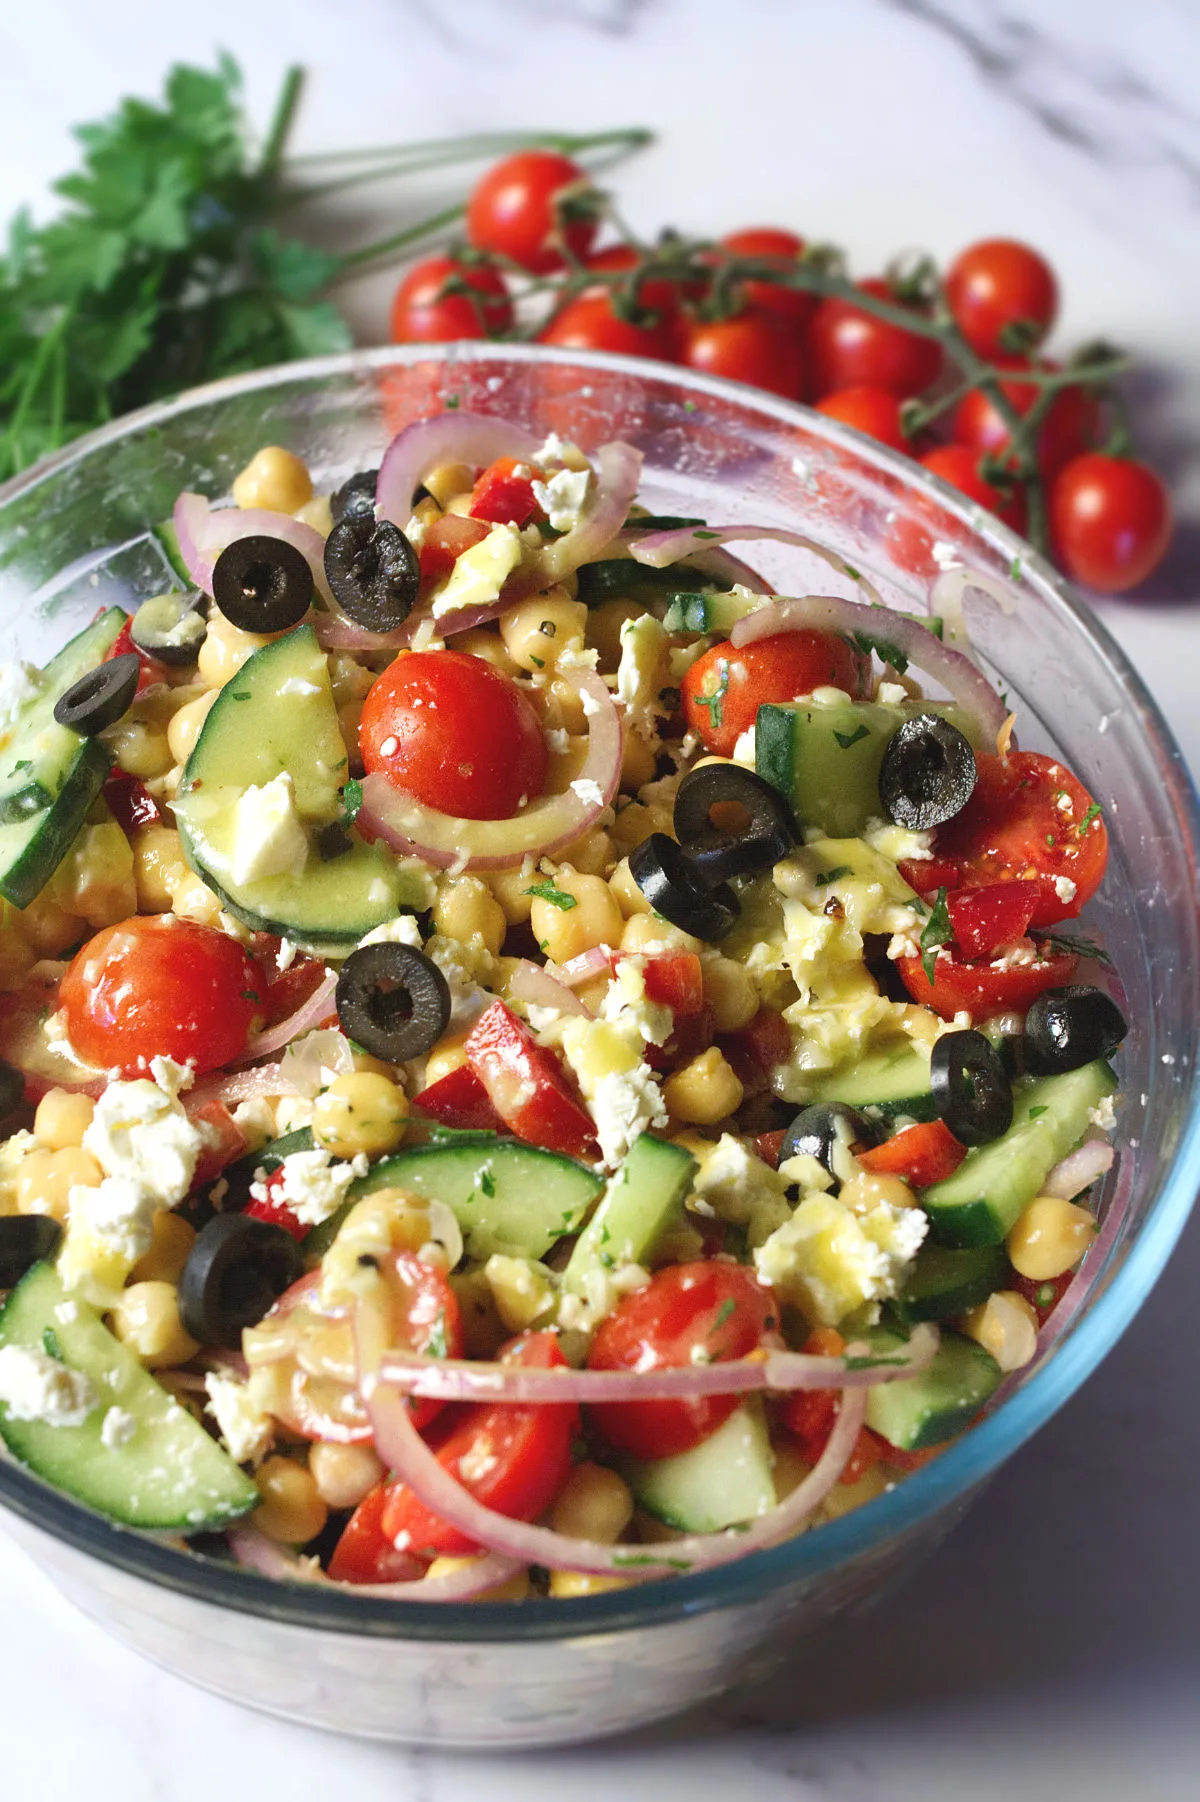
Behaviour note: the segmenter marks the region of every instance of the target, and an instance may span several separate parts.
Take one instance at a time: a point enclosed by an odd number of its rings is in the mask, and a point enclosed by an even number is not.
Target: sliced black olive
[[[347,517],[332,528],[325,545],[324,568],[335,601],[353,621],[371,631],[391,632],[406,619],[416,599],[420,581],[420,560],[404,533],[394,524],[364,514]]]
[[[288,542],[268,535],[253,535],[234,541],[219,554],[213,570],[213,595],[222,613],[237,628],[256,633],[283,632],[300,622],[311,604],[314,583],[311,569],[304,555]]]
[[[931,1089],[936,1112],[952,1133],[964,1146],[983,1145],[1003,1135],[1012,1123],[1013,1101],[1011,1084],[998,1053],[981,1033],[971,1030],[960,1030],[941,1036],[934,1045],[931,1061]]]
[[[19,1106],[24,1097],[25,1083],[23,1073],[0,1057],[0,1119],[4,1119]]]
[[[14,1287],[34,1264],[54,1256],[63,1237],[62,1226],[50,1215],[32,1214],[0,1217],[0,1291]]]
[[[330,510],[333,523],[338,524],[345,518],[374,516],[379,469],[368,469],[354,473],[330,496]]]
[[[334,1002],[344,1033],[371,1054],[393,1064],[423,1055],[444,1035],[449,1021],[452,1003],[447,981],[434,962],[417,948],[387,941],[360,947],[344,963],[337,982]]]
[[[281,1294],[304,1274],[304,1260],[299,1244],[282,1228],[243,1214],[225,1213],[215,1216],[200,1231],[190,1251],[179,1282],[180,1315],[187,1332],[201,1344],[240,1347],[242,1330],[259,1322]]]
[[[750,875],[770,868],[793,848],[798,837],[790,811],[781,793],[753,771],[733,763],[705,764],[686,774],[677,791],[673,819],[678,841],[712,887],[733,876]]]
[[[1091,985],[1070,985],[1044,991],[1031,1005],[1025,1019],[1024,1040],[1026,1068],[1035,1075],[1048,1075],[1068,1072],[1115,1053],[1129,1030],[1121,1009],[1107,993]]]
[[[929,714],[906,720],[890,738],[880,766],[879,791],[881,804],[889,819],[906,829],[926,831],[957,816],[970,798],[977,778],[973,748],[961,732],[941,716]]]
[[[86,737],[95,736],[118,721],[127,711],[135,696],[142,667],[141,660],[136,652],[127,652],[103,662],[80,678],[58,699],[53,711],[56,722]]]
[[[321,860],[325,862],[331,862],[353,850],[353,841],[345,825],[338,821],[333,821],[321,827],[315,834],[315,845]]]
[[[142,603],[133,616],[130,626],[131,639],[141,650],[167,664],[185,666],[196,663],[206,632],[207,597],[197,593],[187,594],[173,593],[155,597]]]
[[[838,1151],[850,1152],[855,1146],[872,1147],[880,1142],[879,1129],[859,1111],[842,1103],[817,1103],[806,1107],[794,1117],[782,1141],[779,1160],[781,1164],[791,1157],[806,1155],[814,1158],[837,1179],[841,1180],[843,1172],[837,1167]]]
[[[726,883],[710,888],[692,861],[675,841],[662,833],[654,833],[631,853],[629,860],[630,873],[653,910],[685,932],[708,942],[719,940],[731,929],[741,909],[736,896]]]

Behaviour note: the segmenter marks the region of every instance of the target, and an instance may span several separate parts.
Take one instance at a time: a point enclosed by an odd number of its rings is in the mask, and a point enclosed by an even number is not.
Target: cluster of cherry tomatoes
[[[634,281],[638,268],[660,256],[624,241],[596,250],[604,203],[579,165],[557,151],[532,150],[509,156],[485,173],[468,198],[465,249],[426,259],[410,269],[394,294],[390,333],[395,342],[438,342],[518,334],[513,288],[548,292],[552,303],[536,339],[559,347],[647,356],[757,386],[815,408],[907,454],[1019,530],[1043,538],[1042,521],[1028,517],[1029,480],[1035,481],[1053,555],[1072,577],[1098,592],[1121,592],[1142,583],[1160,562],[1171,539],[1171,497],[1156,472],[1104,437],[1103,411],[1093,387],[1076,380],[1057,388],[1030,447],[1014,443],[1013,419],[1027,416],[1044,391],[1040,378],[1058,367],[1038,353],[1058,314],[1058,286],[1052,269],[1035,250],[1012,240],[988,240],[967,248],[950,267],[940,286],[949,321],[944,332],[913,331],[840,295],[822,296],[768,277],[794,272],[806,246],[792,231],[768,227],[738,231],[673,261],[669,272]],[[1008,418],[982,386],[967,387],[953,405],[955,345],[964,343],[988,365],[1012,411]],[[856,284],[865,300],[898,305],[902,293],[882,278]],[[753,263],[758,277],[728,280],[733,263]],[[928,301],[906,304],[928,325]],[[937,436],[919,422],[921,411],[937,418]]]

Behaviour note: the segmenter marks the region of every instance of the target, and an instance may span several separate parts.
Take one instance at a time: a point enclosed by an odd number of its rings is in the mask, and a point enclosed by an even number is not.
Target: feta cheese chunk
[[[863,1307],[877,1318],[879,1302],[894,1297],[929,1228],[923,1210],[880,1203],[865,1213],[854,1213],[836,1196],[809,1191],[788,1220],[776,1230],[755,1253],[755,1264],[763,1281],[775,1287],[783,1300],[800,1307],[811,1322],[833,1326]]]
[[[282,771],[267,784],[250,786],[239,796],[233,811],[230,869],[233,880],[238,886],[273,876],[297,876],[303,871],[308,855],[308,839],[296,808],[294,784],[290,772]]]
[[[432,597],[432,616],[436,619],[463,608],[489,605],[498,599],[505,580],[521,564],[522,544],[519,531],[510,524],[493,525],[487,537],[461,554],[445,581]]]
[[[166,1055],[157,1055],[151,1058],[149,1067],[152,1080],[172,1101],[177,1100],[180,1093],[185,1092],[194,1085],[195,1074],[191,1064],[178,1062]]]
[[[101,1441],[106,1449],[114,1450],[127,1443],[134,1437],[137,1431],[137,1421],[135,1416],[127,1410],[117,1406],[112,1406],[107,1409],[101,1424]]]
[[[208,1396],[207,1409],[216,1422],[222,1442],[232,1458],[239,1463],[257,1463],[270,1448],[274,1435],[274,1421],[256,1402],[247,1383],[236,1378],[208,1372],[205,1377],[205,1388]]]
[[[203,1132],[191,1122],[180,1103],[154,1081],[138,1079],[128,1082],[111,1082],[98,1101],[82,1142],[97,1160],[106,1176],[145,1190],[154,1206],[173,1207],[187,1196],[205,1140]]]
[[[402,914],[368,932],[359,942],[360,948],[371,944],[393,942],[402,944],[418,950],[423,949],[423,942],[417,919],[411,914]]]
[[[12,1420],[73,1427],[82,1425],[99,1403],[99,1397],[91,1378],[43,1352],[11,1344],[0,1348],[0,1400]]]
[[[748,1150],[740,1139],[726,1132],[702,1159],[693,1186],[693,1197],[705,1205],[694,1210],[746,1228],[751,1248],[763,1245],[769,1237],[792,1217],[786,1195],[790,1180]]]
[[[290,1153],[280,1165],[281,1180],[273,1184],[270,1193],[273,1200],[287,1205],[302,1223],[311,1227],[322,1223],[333,1215],[342,1204],[353,1181],[367,1173],[369,1162],[362,1153],[351,1162],[334,1162],[327,1150],[318,1148]],[[267,1199],[266,1179],[256,1174],[256,1180],[251,1186],[251,1196],[257,1200]]]
[[[585,505],[592,478],[590,469],[577,470],[562,467],[545,482],[535,480],[532,485],[535,498],[547,516],[551,527],[556,531],[569,532],[577,525]]]
[[[667,1125],[668,1118],[655,1072],[643,1061],[644,1039],[638,1019],[626,1009],[613,1019],[587,1019],[575,1015],[565,1022],[562,1035],[563,1049],[592,1115],[604,1162],[611,1167],[619,1162],[642,1131]]]
[[[620,625],[621,654],[617,674],[616,696],[624,708],[628,728],[649,742],[655,738],[657,731],[657,716],[665,711],[660,702],[660,693],[666,684],[663,666],[664,655],[668,641],[666,632],[660,621],[649,612]]]
[[[43,681],[41,673],[35,666],[23,661],[0,662],[0,733],[6,732],[14,726],[21,709],[41,692]]]

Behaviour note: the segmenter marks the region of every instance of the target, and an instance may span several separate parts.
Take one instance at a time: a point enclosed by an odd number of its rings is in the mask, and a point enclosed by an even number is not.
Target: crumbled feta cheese
[[[735,743],[732,755],[733,762],[754,769],[756,765],[756,728],[752,725],[739,735]]]
[[[12,1135],[0,1145],[0,1217],[16,1211],[16,1178],[22,1162],[31,1152],[41,1149],[39,1142],[32,1132],[22,1129]]]
[[[636,957],[627,957],[620,960],[606,990],[600,1009],[600,1018],[612,1022],[628,1021],[634,1023],[646,1043],[662,1046],[670,1036],[674,1023],[674,1014],[669,1006],[647,1000],[643,961]]]
[[[154,1082],[172,1101],[177,1100],[180,1093],[185,1092],[194,1085],[195,1073],[191,1063],[180,1063],[166,1055],[156,1055],[150,1059],[150,1074]]]
[[[940,540],[934,542],[931,549],[931,554],[939,569],[946,570],[960,566],[960,560],[957,548],[950,544]]]
[[[570,783],[570,788],[586,806],[604,806],[604,792],[598,782],[591,778],[577,778]]]
[[[308,695],[316,695],[322,693],[319,685],[297,676],[292,676],[285,680],[278,691],[281,695],[291,694]]]
[[[255,1097],[237,1104],[232,1111],[233,1121],[247,1142],[250,1150],[256,1150],[275,1135],[275,1117],[271,1103],[264,1097]]]
[[[1073,803],[1071,795],[1065,791],[1061,791],[1056,798],[1056,806],[1059,811],[1065,814],[1071,814],[1073,807]]]
[[[809,699],[819,706],[842,706],[850,703],[851,697],[846,691],[834,685],[828,684],[819,686],[813,690]]]
[[[1077,884],[1067,876],[1056,876],[1054,880],[1055,893],[1059,901],[1065,905],[1073,901],[1077,891]]]
[[[424,517],[418,513],[413,513],[404,529],[404,534],[413,549],[419,552],[424,542],[428,528],[428,523]]]
[[[465,1031],[495,998],[481,984],[487,981],[494,968],[494,960],[480,936],[476,934],[470,942],[435,933],[423,946],[424,953],[431,958],[446,979],[451,995],[450,1029],[455,1032]]]
[[[1026,943],[1018,943],[1002,948],[1000,955],[991,961],[990,967],[1001,971],[1029,966],[1038,961],[1038,951],[1036,946]]]
[[[1105,1132],[1111,1131],[1116,1123],[1114,1101],[1112,1094],[1105,1096],[1097,1106],[1088,1110],[1088,1120],[1095,1127]]]
[[[544,735],[548,749],[552,754],[563,755],[570,749],[570,734],[563,728],[552,728],[545,729]]]
[[[111,1082],[98,1100],[82,1144],[97,1160],[106,1175],[145,1190],[155,1206],[173,1207],[188,1194],[199,1157],[206,1144],[204,1132],[193,1124],[178,1101],[155,1082],[139,1079],[129,1082]]]
[[[362,1155],[351,1162],[334,1162],[326,1149],[317,1149],[292,1152],[284,1158],[276,1174],[279,1180],[272,1182],[270,1198],[289,1207],[299,1220],[307,1226],[319,1225],[335,1213],[342,1204],[353,1181],[367,1173],[368,1162]],[[267,1192],[265,1182],[256,1181],[250,1186],[254,1199],[265,1199]]]
[[[360,947],[376,943],[395,942],[420,950],[424,946],[418,923],[414,915],[405,913],[369,931],[360,941]]]
[[[562,439],[556,432],[551,431],[541,446],[533,454],[531,461],[544,469],[551,465],[562,466],[566,460],[568,451],[575,448]]]
[[[94,1275],[101,1279],[105,1266],[113,1272],[129,1269],[151,1248],[154,1219],[164,1205],[159,1196],[139,1181],[125,1176],[104,1176],[98,1186],[73,1186],[69,1192],[70,1222],[58,1268],[67,1288],[85,1287]]]
[[[551,527],[556,531],[569,532],[578,524],[585,505],[592,479],[590,469],[574,470],[564,467],[551,476],[548,482],[535,480],[532,485],[535,498],[547,516]]]
[[[755,1252],[755,1264],[762,1279],[777,1289],[782,1299],[800,1307],[812,1322],[833,1326],[863,1307],[877,1314],[879,1301],[894,1297],[910,1263],[926,1236],[928,1221],[922,1210],[880,1203],[865,1213],[853,1213],[838,1197],[826,1194],[806,1193],[789,1219]]]
[[[559,673],[574,671],[587,671],[595,674],[598,664],[599,654],[596,648],[584,648],[574,645],[568,645],[558,657],[556,667]],[[591,697],[584,693],[583,698],[583,707],[585,714],[598,711],[602,704],[593,699],[590,709],[588,704]]]
[[[98,1404],[99,1398],[91,1378],[43,1352],[11,1344],[0,1347],[0,1401],[11,1420],[37,1422],[56,1427],[74,1427],[82,1425]]]
[[[612,1166],[619,1162],[637,1136],[646,1128],[666,1126],[668,1118],[655,1074],[643,1060],[644,1040],[640,1024],[627,1008],[614,1019],[589,1019],[573,1015],[563,1026],[563,1048],[593,1117],[604,1162]]]
[[[231,848],[229,862],[232,879],[239,886],[273,876],[297,876],[303,871],[308,855],[308,839],[296,808],[294,784],[290,772],[284,770],[264,785],[251,785],[239,797],[233,808]]]
[[[276,963],[277,969],[281,974],[287,971],[293,964],[298,952],[297,946],[285,935],[281,940],[276,955]]]
[[[138,1424],[135,1415],[116,1405],[107,1409],[102,1422],[100,1435],[102,1443],[106,1449],[115,1450],[129,1442],[136,1434]]]
[[[274,1424],[270,1415],[259,1407],[245,1382],[210,1371],[205,1377],[205,1387],[208,1397],[207,1410],[216,1421],[222,1442],[232,1458],[239,1463],[257,1463],[269,1449],[274,1436]]]
[[[875,697],[877,702],[884,705],[902,705],[909,698],[907,689],[901,684],[882,680],[878,685]]]
[[[930,860],[933,855],[932,847],[933,833],[928,831],[912,831],[880,819],[871,818],[862,835],[866,844],[893,862]]]
[[[505,580],[521,564],[522,544],[519,531],[511,524],[495,524],[484,539],[460,554],[448,576],[434,594],[431,611],[435,620],[459,609],[490,605],[498,599]]]
[[[624,706],[627,724],[631,730],[649,742],[657,737],[657,717],[666,710],[660,704],[660,695],[664,685],[662,666],[667,637],[664,627],[654,615],[646,613],[622,623],[620,630],[621,655],[618,667],[616,693],[618,701]]]
[[[759,1247],[792,1216],[786,1196],[790,1178],[750,1152],[740,1139],[725,1132],[707,1155],[703,1156],[693,1184],[693,1197],[706,1205],[701,1209],[689,1203],[694,1212],[705,1212],[746,1229],[750,1246]]]

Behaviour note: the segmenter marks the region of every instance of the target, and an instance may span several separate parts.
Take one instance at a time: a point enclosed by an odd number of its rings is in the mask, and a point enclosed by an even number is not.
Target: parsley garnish
[[[847,562],[844,565],[845,572],[848,577],[856,582],[861,580],[860,572],[852,565]]]
[[[452,410],[459,408],[460,404],[460,396],[457,394],[451,394],[446,396],[445,403],[447,409]]]
[[[483,1169],[479,1177],[479,1186],[484,1195],[490,1198],[494,1197],[496,1192],[496,1179],[491,1169]]]
[[[1099,803],[1093,802],[1076,828],[1077,836],[1082,837],[1089,828],[1092,822],[1100,817],[1103,810]]]
[[[1043,1309],[1049,1307],[1055,1298],[1055,1285],[1051,1282],[1046,1282],[1039,1287],[1035,1294],[1035,1305]]]
[[[63,1357],[61,1345],[55,1330],[49,1326],[44,1329],[43,1336],[43,1345],[45,1352],[48,1356],[61,1362],[63,1361]]]
[[[873,1369],[888,1366],[904,1366],[908,1361],[904,1355],[859,1355],[846,1357],[844,1361],[844,1368],[847,1372]]]
[[[577,898],[565,891],[556,887],[552,881],[548,880],[529,887],[524,894],[541,898],[562,911],[569,911],[578,905]]]
[[[341,793],[342,811],[342,824],[348,826],[354,823],[361,808],[363,800],[363,786],[360,780],[351,779],[344,785]]]
[[[904,674],[908,667],[908,660],[899,647],[885,637],[874,633],[856,630],[851,636],[852,641],[858,650],[866,656],[876,651],[882,661],[892,666],[898,674]]]
[[[694,697],[695,704],[708,710],[710,731],[720,730],[723,724],[723,702],[729,686],[730,668],[728,661],[722,661],[720,679],[717,688],[708,696],[699,695]]]
[[[869,736],[869,727],[865,724],[860,724],[852,733],[841,733],[835,729],[833,734],[840,747],[844,750],[849,748]]]
[[[249,691],[240,691],[230,690],[231,699],[235,701],[247,701],[252,698]]]
[[[838,881],[848,875],[852,874],[852,867],[847,865],[841,865],[825,872],[819,872],[815,878],[815,886],[819,887],[828,885]]]
[[[445,1359],[448,1355],[448,1349],[444,1307],[438,1314],[423,1351],[431,1356]]]
[[[691,1561],[671,1557],[661,1552],[656,1554],[642,1553],[625,1553],[615,1552],[613,1556],[613,1564],[624,1568],[663,1565],[675,1570],[686,1572],[692,1568]]]
[[[1043,1115],[1048,1112],[1047,1106],[1033,1106],[1028,1111],[1028,1119],[1033,1120]]]
[[[539,669],[545,669],[545,660],[531,653],[530,656],[530,662]]]
[[[256,991],[247,990],[239,991],[241,999],[251,1002],[257,1002],[261,999]]]
[[[1039,944],[1056,952],[1090,958],[1107,966],[1111,965],[1111,957],[1103,948],[1093,940],[1052,933],[1039,934]]]
[[[736,1303],[732,1297],[727,1297],[720,1307],[707,1336],[711,1337],[732,1317],[736,1310]]]
[[[24,771],[31,767],[31,760],[25,759],[16,762],[13,766],[13,773]]]
[[[1020,580],[1023,568],[1021,558],[1017,555],[1012,561],[1009,573],[1012,580]]]
[[[692,536],[698,539],[709,540],[713,540],[719,538],[720,534],[718,532],[706,529],[697,529],[693,531]]]
[[[947,905],[947,891],[945,887],[939,887],[934,905],[919,940],[922,957],[922,964],[927,978],[932,985],[936,980],[936,960],[939,947],[950,942],[954,936]]]

